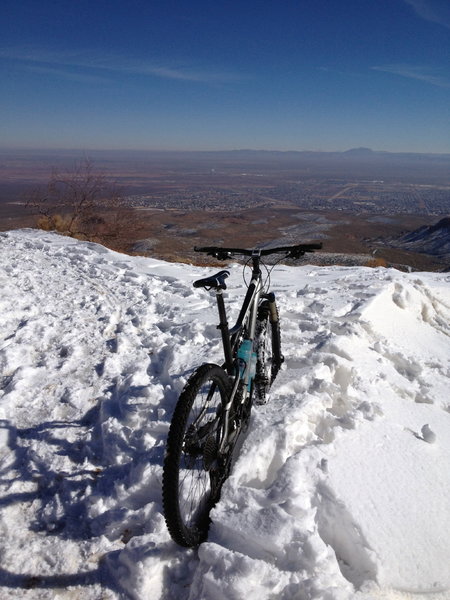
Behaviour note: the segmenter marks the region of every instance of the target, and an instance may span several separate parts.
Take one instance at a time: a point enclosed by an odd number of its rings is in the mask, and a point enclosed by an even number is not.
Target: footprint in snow
[[[431,444],[435,442],[436,440],[436,434],[433,432],[428,424],[425,424],[421,429],[422,439],[426,442],[430,443]]]
[[[430,424],[426,424],[422,426],[420,434],[410,429],[406,428],[405,429],[411,432],[416,438],[420,440],[428,443],[431,444],[435,443],[436,439],[436,435],[434,431],[433,432],[429,425]]]

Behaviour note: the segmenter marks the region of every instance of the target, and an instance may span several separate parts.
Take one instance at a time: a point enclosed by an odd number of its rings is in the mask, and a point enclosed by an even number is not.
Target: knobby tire
[[[206,539],[209,525],[209,512],[219,498],[221,485],[226,476],[225,469],[217,459],[218,441],[220,433],[222,410],[231,391],[228,377],[223,369],[217,365],[205,364],[198,368],[189,379],[177,402],[168,435],[163,471],[163,510],[168,529],[175,542],[184,547],[196,546]]]
[[[256,370],[254,384],[255,402],[258,404],[263,404],[267,402],[267,394],[280,369],[284,359],[281,352],[281,339],[278,309],[276,305],[272,315],[269,301],[263,300],[258,309],[254,345],[257,356]]]

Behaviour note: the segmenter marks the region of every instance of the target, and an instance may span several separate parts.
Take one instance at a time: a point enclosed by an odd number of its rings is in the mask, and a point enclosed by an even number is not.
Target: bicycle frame
[[[216,289],[216,297],[219,314],[219,328],[221,332],[225,361],[224,367],[230,377],[235,377],[231,394],[224,409],[224,428],[219,450],[222,453],[228,440],[229,422],[229,414],[238,390],[239,384],[243,383],[243,391],[240,404],[244,404],[250,392],[253,375],[250,368],[252,347],[250,346],[243,368],[240,369],[237,344],[240,340],[240,334],[247,324],[246,340],[252,344],[255,334],[256,323],[259,301],[262,294],[262,277],[259,265],[260,257],[260,252],[257,248],[252,254],[252,260],[253,264],[251,280],[235,325],[230,329],[228,324],[222,289]]]
[[[232,254],[237,254],[251,257],[252,265],[252,276],[236,324],[229,329],[223,295],[223,290],[226,286],[218,281],[200,280],[196,282],[196,287],[202,286],[208,289],[214,288],[219,312],[219,327],[221,334],[225,361],[222,366],[232,381],[232,390],[224,408],[222,436],[219,443],[219,453],[225,454],[227,442],[234,440],[229,436],[230,412],[235,400],[240,384],[242,384],[242,392],[239,396],[239,404],[236,413],[238,420],[242,417],[243,406],[251,393],[253,376],[251,368],[254,357],[253,347],[259,303],[261,297],[269,300],[270,317],[273,322],[277,320],[277,314],[274,293],[263,293],[262,276],[260,266],[261,258],[270,254],[284,252],[287,258],[298,258],[306,252],[311,252],[322,247],[321,243],[313,243],[273,248],[255,248],[251,250],[235,248],[201,247],[195,247],[194,251],[205,252],[220,260],[230,258]],[[238,422],[235,429],[237,435],[241,429]],[[246,326],[245,339],[241,335]],[[213,394],[213,386],[210,393]]]

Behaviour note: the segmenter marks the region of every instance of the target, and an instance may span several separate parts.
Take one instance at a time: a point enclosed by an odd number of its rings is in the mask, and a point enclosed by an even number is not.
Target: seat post
[[[221,333],[225,359],[225,368],[229,375],[233,374],[232,354],[228,324],[225,307],[223,296],[223,289],[216,289],[216,296],[219,315],[219,324],[217,328],[220,329]]]

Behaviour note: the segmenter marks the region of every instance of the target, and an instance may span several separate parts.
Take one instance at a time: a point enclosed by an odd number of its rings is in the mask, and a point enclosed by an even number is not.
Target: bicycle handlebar
[[[194,251],[199,252],[204,252],[220,260],[224,260],[231,257],[234,254],[239,254],[245,256],[254,256],[256,250],[258,252],[257,256],[265,256],[286,251],[286,258],[299,258],[307,252],[314,252],[314,251],[322,248],[322,243],[310,243],[308,244],[300,244],[292,246],[287,246],[263,249],[258,248],[252,249],[233,248],[223,247],[217,247],[213,246],[209,247],[194,247]]]

